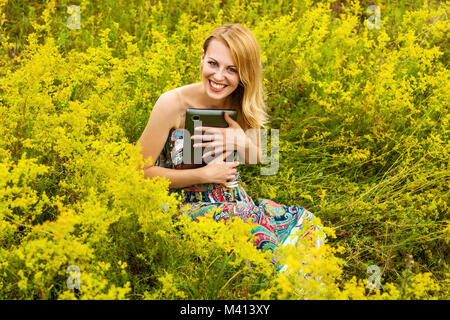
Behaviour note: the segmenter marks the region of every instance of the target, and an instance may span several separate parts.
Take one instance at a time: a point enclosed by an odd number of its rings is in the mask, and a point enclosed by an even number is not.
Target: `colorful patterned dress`
[[[279,246],[289,242],[299,236],[311,239],[311,230],[321,229],[321,226],[313,226],[308,230],[302,230],[304,219],[311,221],[314,217],[312,213],[299,206],[291,206],[278,204],[268,199],[260,199],[253,201],[247,194],[242,186],[238,171],[234,181],[227,186],[219,184],[208,184],[194,185],[183,188],[169,188],[169,193],[182,200],[183,205],[187,207],[187,212],[194,220],[210,212],[214,212],[213,218],[217,221],[237,216],[245,221],[249,218],[259,226],[252,230],[255,240],[255,244],[258,249],[265,250],[269,249],[273,251]],[[155,164],[162,167],[181,170],[183,154],[183,129],[171,129],[165,145]],[[325,239],[315,241],[318,247]],[[234,152],[234,161],[237,156],[237,151]]]

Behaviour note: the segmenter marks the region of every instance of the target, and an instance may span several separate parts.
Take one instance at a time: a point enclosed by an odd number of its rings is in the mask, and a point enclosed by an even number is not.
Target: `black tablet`
[[[225,128],[229,126],[224,117],[224,111],[234,120],[237,121],[237,111],[229,109],[204,109],[188,108],[186,112],[183,151],[183,164],[185,168],[190,167],[194,168],[206,165],[202,157],[203,154],[207,148],[194,148],[193,145],[197,142],[201,142],[201,140],[192,140],[191,138],[194,134],[195,128],[199,126],[218,127]],[[234,156],[233,152],[231,155],[227,157],[226,161],[232,161]],[[204,132],[203,132],[203,134],[209,134]]]

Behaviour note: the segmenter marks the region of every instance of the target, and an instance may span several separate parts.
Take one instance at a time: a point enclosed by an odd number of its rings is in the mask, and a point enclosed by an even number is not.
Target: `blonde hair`
[[[266,107],[263,86],[262,66],[259,46],[257,41],[249,29],[240,24],[225,24],[212,31],[205,41],[203,47],[205,54],[210,42],[214,39],[221,41],[230,48],[234,62],[237,66],[240,79],[240,84],[231,95],[231,102],[233,107],[239,106],[238,113],[238,122],[244,130],[251,128],[259,129],[264,128],[267,122],[268,116],[266,112]]]

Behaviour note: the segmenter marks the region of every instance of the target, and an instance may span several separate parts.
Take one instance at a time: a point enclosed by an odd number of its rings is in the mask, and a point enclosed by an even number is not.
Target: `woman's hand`
[[[224,159],[231,154],[234,150],[225,152],[214,159],[205,166],[201,168],[203,176],[205,183],[213,183],[226,185],[229,182],[233,181],[237,172],[236,168],[240,163],[236,161],[230,162],[225,162]]]
[[[219,154],[236,150],[245,150],[246,142],[248,138],[243,130],[237,122],[235,121],[225,112],[224,117],[230,127],[225,128],[207,127],[196,127],[194,131],[199,131],[199,134],[196,134],[191,137],[192,140],[202,140],[202,142],[198,142],[194,144],[194,147],[205,147],[211,150],[204,153],[202,157],[204,160],[209,157],[213,157]],[[201,133],[205,131],[205,135]]]

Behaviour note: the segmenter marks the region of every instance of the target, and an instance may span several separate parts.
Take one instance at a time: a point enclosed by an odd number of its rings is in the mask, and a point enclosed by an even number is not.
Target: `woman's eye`
[[[208,63],[213,66],[217,66],[218,65],[217,63],[213,61],[209,61]],[[233,68],[229,68],[228,70],[234,73],[238,72],[237,71],[237,70]]]

